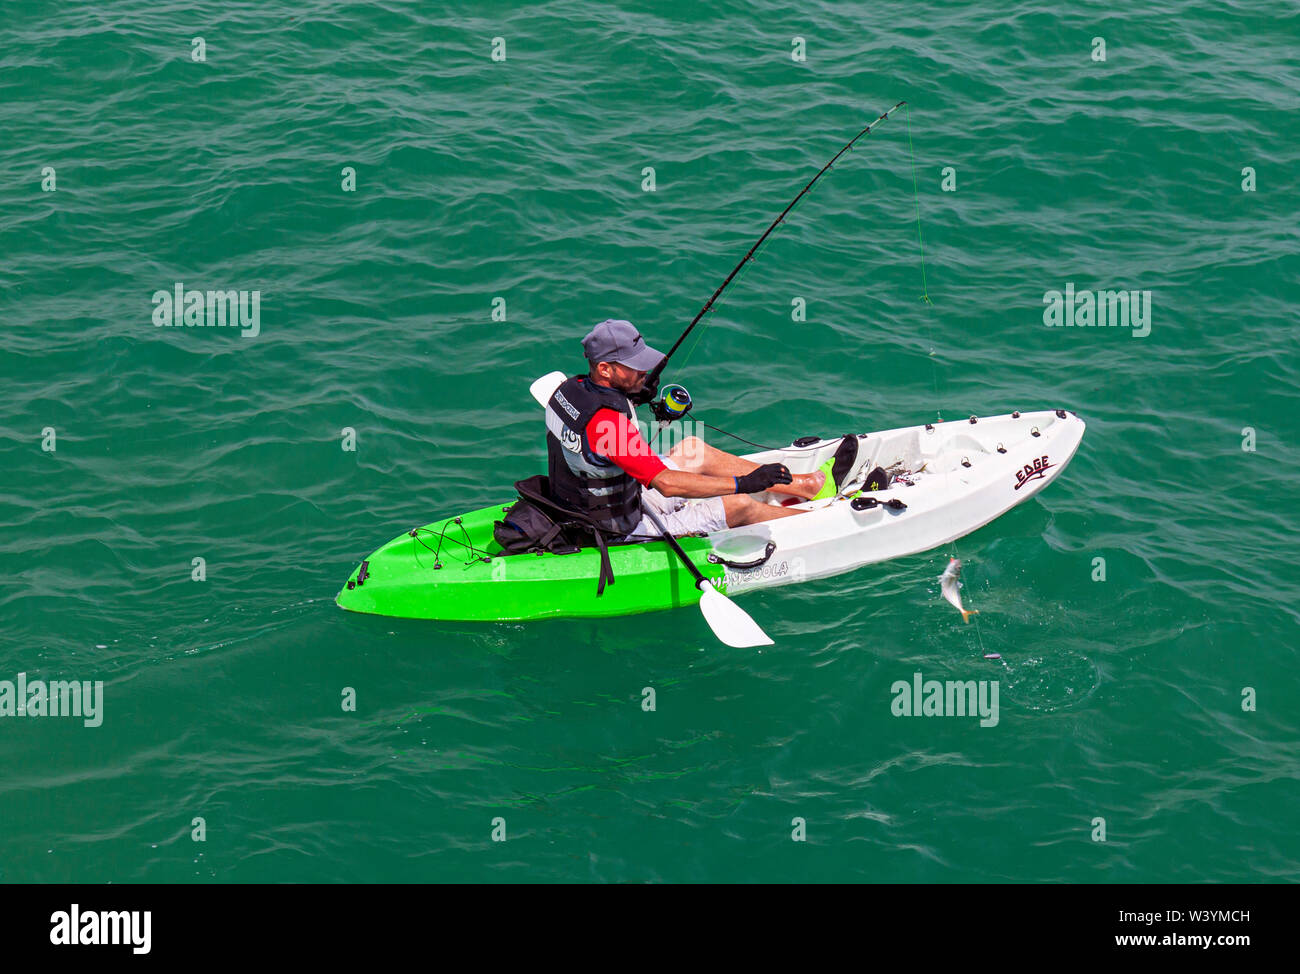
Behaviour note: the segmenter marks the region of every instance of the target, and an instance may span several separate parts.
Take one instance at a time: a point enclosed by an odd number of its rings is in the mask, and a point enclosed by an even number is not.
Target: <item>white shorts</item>
[[[653,510],[674,537],[697,533],[712,533],[727,528],[725,508],[721,496],[692,499],[681,497],[667,497],[654,488],[644,488],[641,496],[642,506]],[[628,537],[660,537],[660,531],[653,521],[644,515]],[[679,469],[671,460],[661,457],[670,469]]]

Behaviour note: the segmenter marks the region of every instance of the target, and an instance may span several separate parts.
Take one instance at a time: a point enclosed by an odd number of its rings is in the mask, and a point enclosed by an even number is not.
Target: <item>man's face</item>
[[[643,388],[648,371],[632,369],[619,363],[599,363],[597,367],[597,374],[608,383],[611,387],[628,394],[639,392]]]

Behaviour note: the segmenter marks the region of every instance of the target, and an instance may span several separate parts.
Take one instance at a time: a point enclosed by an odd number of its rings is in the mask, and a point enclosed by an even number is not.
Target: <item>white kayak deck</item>
[[[1047,410],[947,422],[860,435],[858,457],[846,483],[850,494],[874,467],[906,471],[913,484],[893,483],[888,489],[861,495],[881,502],[858,510],[848,497],[800,503],[789,508],[807,513],[733,528],[709,535],[715,551],[729,561],[746,562],[762,558],[770,541],[777,545],[770,558],[758,569],[726,571],[725,584],[729,593],[835,575],[864,565],[929,550],[971,533],[1038,492],[1059,475],[1077,450],[1086,426],[1074,413]],[[833,456],[842,439],[836,437],[808,445],[745,455],[757,463],[782,462],[794,473],[812,473]],[[752,496],[761,501],[778,504],[787,497],[764,492]],[[896,498],[907,506],[901,510],[890,509],[886,502]]]

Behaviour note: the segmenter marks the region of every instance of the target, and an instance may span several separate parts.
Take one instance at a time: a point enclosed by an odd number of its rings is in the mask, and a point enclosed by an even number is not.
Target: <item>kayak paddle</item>
[[[557,370],[539,378],[530,385],[530,393],[537,403],[545,408],[550,398],[567,377],[565,373]]]
[[[660,531],[663,539],[686,566],[694,578],[701,595],[699,605],[706,621],[716,636],[727,645],[736,648],[745,648],[774,644],[772,640],[747,613],[726,596],[715,589],[710,581],[704,577],[663,524],[655,512],[647,506],[642,510]]]

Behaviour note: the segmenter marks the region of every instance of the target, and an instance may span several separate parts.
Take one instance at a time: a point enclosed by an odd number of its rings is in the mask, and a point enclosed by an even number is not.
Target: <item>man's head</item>
[[[590,375],[594,381],[626,393],[635,393],[642,389],[647,374],[665,358],[662,353],[648,346],[635,327],[629,321],[610,319],[599,323],[583,340],[583,347],[590,366]]]

